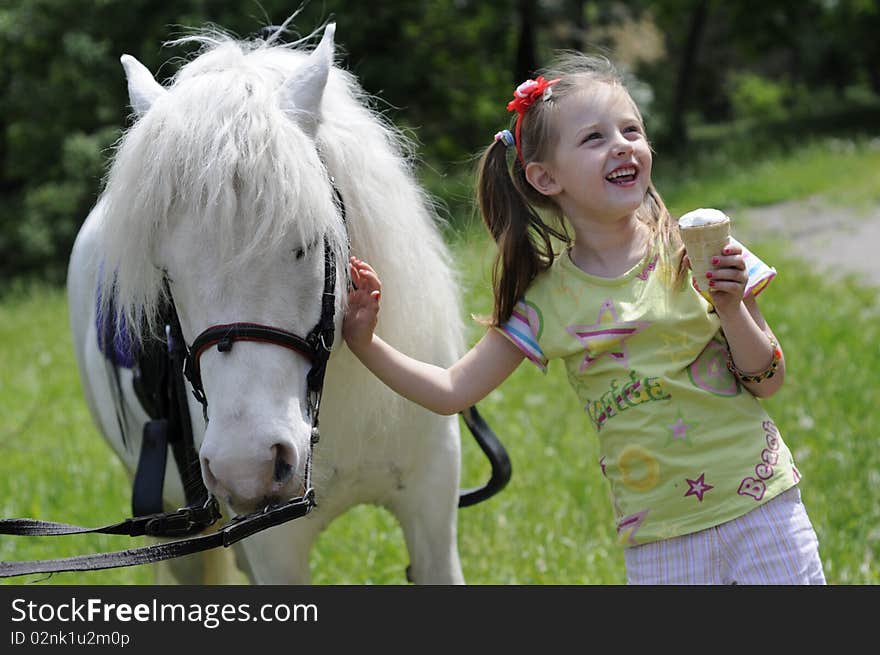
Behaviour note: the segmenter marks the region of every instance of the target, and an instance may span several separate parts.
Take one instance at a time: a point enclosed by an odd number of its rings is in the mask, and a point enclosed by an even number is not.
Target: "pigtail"
[[[497,139],[484,153],[479,163],[477,181],[477,196],[479,208],[484,224],[495,242],[499,243],[510,228],[512,220],[512,211],[515,204],[515,191],[512,187],[507,189],[509,178],[507,166],[506,147]]]
[[[526,181],[521,166],[515,161],[513,174],[508,165],[507,151],[502,141],[495,141],[485,152],[479,163],[477,190],[477,198],[484,223],[498,248],[492,270],[494,305],[491,325],[496,326],[509,320],[515,306],[539,273],[549,268],[555,258],[553,238],[569,244],[570,238],[566,232],[549,226],[532,207],[527,196],[536,193]]]

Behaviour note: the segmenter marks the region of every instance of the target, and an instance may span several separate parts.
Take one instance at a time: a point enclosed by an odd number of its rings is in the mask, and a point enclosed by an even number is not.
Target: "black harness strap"
[[[195,445],[185,386],[182,374],[188,354],[169,286],[166,279],[165,290],[167,301],[163,307],[161,324],[165,330],[165,342],[153,342],[143,349],[138,358],[138,366],[141,375],[154,377],[152,390],[143,389],[141,377],[135,376],[135,391],[151,418],[144,426],[141,449],[133,484],[132,512],[135,517],[160,513],[164,510],[163,496],[167,448],[171,446],[184,491],[187,506],[193,507],[202,505],[208,500],[208,492],[202,480],[198,455]]]
[[[164,506],[163,495],[167,454],[169,422],[167,418],[149,420],[144,424],[140,451],[132,489],[132,514],[136,517],[162,512]]]
[[[468,507],[488,499],[502,490],[508,483],[512,475],[512,464],[504,447],[494,432],[478,412],[475,405],[461,412],[462,417],[466,425],[490,463],[491,467],[490,480],[483,486],[470,489],[460,492],[458,507]]]

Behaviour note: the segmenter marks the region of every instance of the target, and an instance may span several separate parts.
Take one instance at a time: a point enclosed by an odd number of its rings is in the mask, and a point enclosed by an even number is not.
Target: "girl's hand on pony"
[[[742,253],[742,249],[739,245],[729,244],[723,249],[722,253],[714,257],[712,261],[714,268],[707,273],[707,281],[700,280],[701,286],[708,287],[715,309],[720,316],[738,309],[743,300],[749,277]]]
[[[342,330],[344,338],[351,349],[356,352],[368,346],[371,342],[373,334],[377,324],[381,294],[381,281],[373,268],[368,264],[352,256],[349,261],[349,265],[352,285],[349,293],[347,310],[344,318]]]

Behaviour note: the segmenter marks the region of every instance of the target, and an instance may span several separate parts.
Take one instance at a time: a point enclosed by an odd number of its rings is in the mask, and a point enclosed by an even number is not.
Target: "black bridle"
[[[248,341],[272,344],[286,348],[298,353],[311,361],[312,366],[307,376],[307,389],[309,397],[309,409],[315,431],[318,426],[318,414],[327,362],[333,345],[335,330],[335,302],[336,268],[334,255],[325,237],[324,242],[324,284],[322,296],[321,316],[318,322],[306,336],[302,337],[277,327],[245,322],[217,325],[208,328],[197,336],[188,350],[184,374],[191,383],[195,397],[202,404],[207,421],[207,403],[201,378],[199,361],[204,352],[215,345],[220,353],[230,352],[235,341]]]
[[[336,265],[333,251],[325,237],[324,242],[324,285],[322,294],[321,313],[318,322],[304,338],[280,328],[255,323],[241,322],[211,326],[198,335],[187,350],[183,373],[192,386],[192,393],[201,404],[206,424],[208,420],[208,404],[201,377],[200,359],[204,352],[215,346],[220,353],[229,353],[237,340],[271,344],[289,349],[309,359],[312,365],[307,375],[307,404],[311,427],[310,446],[304,473],[303,496],[285,502],[286,506],[302,506],[305,514],[314,507],[314,492],[311,486],[311,466],[313,450],[320,438],[319,425],[319,414],[327,363],[331,354],[335,333]]]
[[[257,532],[305,516],[316,506],[311,474],[313,450],[320,437],[318,420],[325,374],[335,336],[336,262],[333,250],[324,237],[324,283],[319,321],[305,337],[271,326],[242,322],[211,326],[196,337],[190,347],[186,346],[167,281],[168,315],[164,317],[168,368],[167,397],[158,416],[144,425],[144,440],[134,486],[133,505],[135,516],[118,523],[92,528],[32,519],[0,519],[0,534],[23,536],[52,536],[92,533],[173,538],[177,540],[120,551],[44,560],[0,562],[0,578],[40,573],[95,570],[157,562],[222,546],[227,547]],[[193,394],[203,407],[204,419],[208,421],[207,400],[201,378],[199,362],[205,351],[214,346],[222,353],[228,353],[236,341],[251,341],[275,345],[292,350],[311,360],[311,367],[307,375],[308,408],[311,425],[310,449],[305,466],[302,495],[249,514],[235,517],[215,532],[197,536],[222,518],[218,502],[204,486],[193,438],[183,376],[190,382]],[[489,498],[505,487],[512,474],[511,462],[501,442],[479,414],[475,406],[460,414],[491,465],[491,478],[484,486],[460,492],[459,507],[471,506]],[[167,444],[173,441],[175,456],[188,505],[173,512],[141,511],[137,508],[160,507]],[[340,194],[333,185],[342,219],[345,224],[345,208]],[[142,463],[152,460],[152,464],[142,467],[149,472],[144,483],[141,478]],[[146,448],[153,435],[160,447]],[[138,487],[148,487],[147,493],[139,496]]]
[[[133,517],[118,523],[92,528],[32,519],[0,519],[0,534],[23,536],[53,536],[90,533],[162,537],[185,537],[176,541],[120,551],[37,561],[0,562],[0,577],[64,571],[105,569],[161,561],[222,546],[228,547],[252,534],[306,515],[316,506],[314,489],[310,482],[314,446],[319,440],[319,414],[325,375],[335,336],[336,258],[326,236],[323,240],[324,254],[324,283],[321,299],[321,314],[318,322],[305,337],[271,326],[242,322],[211,326],[197,336],[190,347],[186,347],[167,280],[165,285],[169,308],[165,323],[171,395],[160,418],[149,421],[144,428],[145,442],[151,431],[161,434],[162,447],[154,449],[153,462],[159,461],[162,469],[157,489],[152,469],[149,482],[154,496],[161,497],[169,422],[182,424],[170,427],[183,430],[183,442],[174,452],[189,505],[172,512],[157,512]],[[307,406],[311,424],[310,447],[305,466],[302,495],[246,515],[236,516],[216,532],[201,536],[190,536],[204,531],[222,517],[218,502],[205,488],[199,470],[199,461],[189,424],[189,411],[179,378],[184,375],[191,384],[193,394],[202,406],[206,424],[208,419],[208,403],[201,378],[199,362],[203,353],[215,345],[220,353],[229,353],[236,341],[252,341],[276,345],[295,351],[310,360],[311,366],[307,376]],[[133,504],[137,513],[138,485],[145,456],[142,448],[135,484]],[[343,221],[346,213],[340,195],[334,186]]]

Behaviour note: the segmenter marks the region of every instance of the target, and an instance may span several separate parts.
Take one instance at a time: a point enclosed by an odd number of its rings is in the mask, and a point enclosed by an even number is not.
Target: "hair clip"
[[[551,86],[559,80],[559,78],[548,81],[543,76],[539,76],[535,79],[529,79],[519,85],[514,92],[514,99],[509,102],[507,107],[509,111],[515,111],[519,114],[524,113],[538,98],[545,99],[549,96],[548,92]]]
[[[515,141],[513,135],[509,130],[505,129],[496,133],[494,137],[495,141],[501,141],[505,147],[509,148],[515,145]]]
[[[537,99],[547,100],[552,94],[551,86],[561,79],[546,80],[543,76],[539,76],[535,79],[529,79],[519,85],[514,92],[514,99],[509,102],[507,106],[508,111],[517,113],[515,128],[515,142],[520,163],[525,164],[522,153],[520,133],[522,120],[525,113]]]

